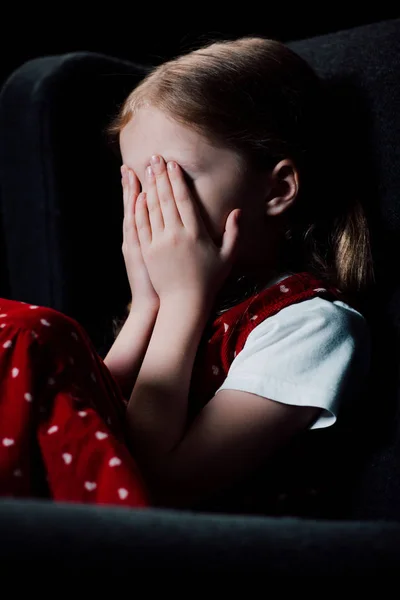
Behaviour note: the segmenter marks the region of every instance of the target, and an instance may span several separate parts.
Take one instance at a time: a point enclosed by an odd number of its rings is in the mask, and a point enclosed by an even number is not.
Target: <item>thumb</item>
[[[220,254],[223,260],[229,263],[230,261],[234,259],[236,252],[238,248],[239,238],[239,224],[242,210],[238,209],[231,212],[226,222],[225,232],[224,232]]]

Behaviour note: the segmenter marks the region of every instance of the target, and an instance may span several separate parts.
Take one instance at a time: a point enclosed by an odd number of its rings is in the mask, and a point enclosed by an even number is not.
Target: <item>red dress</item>
[[[85,330],[73,319],[53,309],[0,298],[0,496],[48,498],[59,501],[145,507],[151,504],[135,461],[124,444],[123,423],[126,405],[119,388],[101,358],[97,354]]]
[[[1,298],[0,303],[0,496],[48,498],[58,501],[150,507],[150,495],[136,463],[125,444],[124,431],[125,401],[118,386],[81,325],[75,320],[53,309]],[[299,273],[285,279],[283,284],[278,283],[238,304],[215,319],[211,317],[203,333],[194,364],[190,393],[190,411],[193,416],[212,397],[227,375],[231,362],[242,349],[251,330],[262,321],[288,305],[318,296],[332,300],[343,297],[336,288],[327,289],[322,281],[307,273]]]

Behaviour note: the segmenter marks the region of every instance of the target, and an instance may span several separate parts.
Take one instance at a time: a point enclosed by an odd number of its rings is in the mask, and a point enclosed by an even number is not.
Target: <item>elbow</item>
[[[178,484],[176,476],[174,477],[171,471],[171,466],[166,462],[165,457],[158,456],[150,461],[148,456],[145,458],[135,453],[137,463],[144,480],[149,493],[152,506],[159,508],[183,508],[185,503],[184,498],[184,494],[182,494],[182,485]]]
[[[196,478],[186,476],[180,472],[176,472],[173,464],[166,459],[169,457],[164,457],[164,460],[158,460],[156,467],[154,463],[150,466],[139,465],[141,469],[149,491],[152,506],[157,508],[174,509],[195,509],[202,502],[204,495],[198,485],[195,484]]]
[[[178,487],[174,482],[162,475],[155,476],[153,471],[151,475],[146,471],[143,473],[149,493],[152,506],[156,508],[175,509],[181,509],[188,508],[192,499],[186,494],[184,489],[180,486]]]
[[[153,487],[152,504],[154,507],[164,509],[189,510],[201,510],[202,503],[205,499],[187,488],[180,487],[178,490],[177,486],[169,485],[171,486]]]
[[[179,476],[174,472],[174,476],[165,472],[155,480],[153,478],[153,501],[155,507],[169,509],[201,511],[212,505],[214,500],[218,497],[220,493],[225,491],[226,486],[214,485],[212,481],[202,480],[199,474],[195,472],[188,476]]]
[[[217,495],[229,484],[218,470],[213,474],[211,469],[203,469],[194,461],[189,460],[189,455],[180,453],[176,449],[166,454],[154,456],[150,459],[148,454],[144,460],[143,454],[139,458],[136,452],[138,464],[148,487],[152,505],[158,508],[185,509],[198,509]]]
[[[153,507],[163,509],[171,509],[182,510],[191,508],[191,503],[181,495],[176,495],[173,490],[167,490],[157,490],[152,497],[152,503]]]

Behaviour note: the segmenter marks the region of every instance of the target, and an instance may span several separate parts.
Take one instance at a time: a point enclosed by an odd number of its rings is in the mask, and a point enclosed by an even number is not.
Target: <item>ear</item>
[[[288,159],[284,159],[275,166],[270,177],[270,187],[268,197],[266,201],[266,215],[271,216],[275,216],[281,214],[291,206],[296,199],[299,189],[299,179],[298,172],[292,160]]]

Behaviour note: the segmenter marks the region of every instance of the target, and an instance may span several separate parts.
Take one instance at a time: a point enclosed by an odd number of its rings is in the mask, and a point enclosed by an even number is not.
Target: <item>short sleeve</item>
[[[368,324],[361,314],[341,301],[332,302],[318,297],[288,306],[255,327],[249,335],[244,346],[232,363],[226,378],[216,393],[223,389],[234,389],[256,394],[272,400],[291,405],[321,407],[323,411],[318,419],[311,425],[310,429],[329,427],[335,423],[340,408],[347,398],[359,393],[370,369],[371,341]]]

